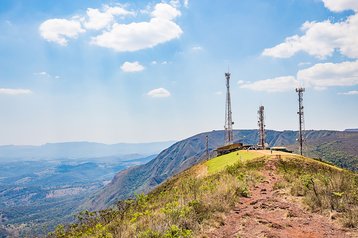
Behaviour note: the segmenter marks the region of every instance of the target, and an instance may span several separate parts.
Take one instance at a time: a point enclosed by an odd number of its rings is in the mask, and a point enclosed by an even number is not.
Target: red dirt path
[[[276,173],[275,163],[270,159],[266,165],[263,174],[265,180],[250,190],[251,196],[248,198],[241,198],[239,204],[225,217],[223,225],[210,231],[201,237],[234,238],[259,238],[263,237],[272,238],[345,238],[358,237],[358,230],[347,229],[340,227],[338,223],[334,223],[329,217],[307,211],[299,200],[287,194],[281,190],[273,190],[274,184],[281,179]]]

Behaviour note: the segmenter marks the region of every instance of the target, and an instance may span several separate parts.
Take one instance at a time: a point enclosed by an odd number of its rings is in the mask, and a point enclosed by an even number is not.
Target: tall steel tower
[[[264,106],[260,106],[258,112],[258,118],[259,136],[258,147],[261,149],[265,149],[265,131],[264,114]]]
[[[305,88],[299,87],[301,88],[296,88],[296,91],[298,94],[299,109],[297,113],[299,116],[299,130],[298,139],[300,152],[301,156],[303,154],[303,150],[304,134],[303,136],[304,130],[304,115],[303,108],[304,110],[303,101],[303,92],[305,92]]]
[[[225,120],[225,144],[228,145],[233,144],[233,133],[232,128],[234,123],[232,120],[231,102],[230,91],[230,78],[231,74],[228,72],[229,73],[225,73],[226,83],[227,90],[226,97],[226,101]]]

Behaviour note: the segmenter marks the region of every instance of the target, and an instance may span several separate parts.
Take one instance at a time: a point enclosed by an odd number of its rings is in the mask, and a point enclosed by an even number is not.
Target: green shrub
[[[152,230],[152,229],[148,229],[144,231],[139,233],[138,236],[138,238],[161,238],[162,236],[159,232],[155,231]]]
[[[167,238],[188,238],[192,236],[192,232],[190,230],[182,229],[176,226],[177,225],[172,225],[165,233],[164,237]]]

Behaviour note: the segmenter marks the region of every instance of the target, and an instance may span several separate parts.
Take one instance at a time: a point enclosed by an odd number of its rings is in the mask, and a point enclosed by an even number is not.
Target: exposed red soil
[[[235,207],[226,217],[223,225],[213,230],[209,231],[202,237],[235,238],[258,238],[262,237],[273,238],[344,238],[358,237],[358,231],[356,230],[342,228],[338,223],[333,221],[328,217],[308,211],[298,199],[289,195],[282,190],[274,190],[273,185],[281,179],[276,173],[274,161],[269,160],[266,165],[263,173],[264,181],[258,184],[250,190],[251,196],[248,198],[241,198],[239,203]]]

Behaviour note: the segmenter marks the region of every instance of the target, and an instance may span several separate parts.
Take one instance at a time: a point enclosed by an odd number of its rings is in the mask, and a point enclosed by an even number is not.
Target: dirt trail
[[[279,190],[273,190],[274,184],[281,179],[276,173],[275,163],[270,159],[266,164],[263,174],[265,180],[250,190],[251,194],[250,198],[241,198],[239,204],[226,216],[224,224],[220,227],[208,232],[202,237],[235,238],[258,238],[262,237],[273,238],[333,238],[358,237],[358,231],[354,231],[342,228],[335,224],[327,217],[314,213],[305,210],[299,201]]]

